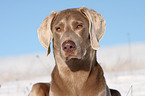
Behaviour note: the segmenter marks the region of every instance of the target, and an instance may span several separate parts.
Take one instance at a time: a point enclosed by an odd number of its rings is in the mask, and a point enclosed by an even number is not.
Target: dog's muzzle
[[[62,45],[62,47],[63,51],[67,53],[71,53],[71,52],[75,51],[76,47],[75,43],[73,41],[69,40],[65,41],[64,41]]]
[[[73,58],[77,59],[81,59],[85,56],[83,55],[86,55],[86,50],[83,51],[82,49],[77,46],[82,46],[80,45],[79,45],[72,40],[66,40],[62,43],[62,47],[61,45],[62,49],[61,54],[63,59],[66,61],[67,61]]]

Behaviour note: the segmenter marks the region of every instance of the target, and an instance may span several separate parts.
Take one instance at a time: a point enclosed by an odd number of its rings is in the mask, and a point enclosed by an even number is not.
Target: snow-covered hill
[[[99,62],[103,67],[105,71],[127,71],[132,70],[145,69],[145,43],[139,44],[132,44],[131,46],[125,45],[113,46],[105,48],[100,48],[98,52],[98,60]]]
[[[143,44],[132,44],[131,46],[125,45],[113,46],[104,48],[100,48],[97,53],[97,57],[98,61],[103,68],[105,72],[105,74],[106,80],[109,86],[109,87],[119,89],[122,95],[123,96],[132,96],[131,93],[134,96],[145,96],[145,82],[144,84],[145,78],[145,49],[145,43],[141,43]],[[0,96],[27,96],[33,84],[37,82],[49,82],[51,78],[50,75],[55,63],[52,52],[48,57],[45,53],[37,54],[27,55],[5,58],[0,58]]]
[[[46,75],[50,75],[52,70],[55,63],[54,62],[53,54],[51,54],[48,56],[45,55],[47,54],[42,54],[43,53],[39,54],[27,55],[17,56],[13,57],[5,58],[0,59],[0,66],[1,64],[0,69],[0,83],[8,81],[17,80],[19,80],[27,78],[32,78]]]

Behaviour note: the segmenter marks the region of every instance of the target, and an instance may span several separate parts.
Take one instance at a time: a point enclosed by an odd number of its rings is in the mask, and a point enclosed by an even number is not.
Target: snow
[[[103,67],[105,75],[106,81],[109,87],[112,88],[119,90],[121,92],[122,96],[145,96],[145,69],[145,58],[144,60],[145,54],[145,44],[143,43],[141,44],[134,44],[129,47],[128,45],[113,46],[105,48],[100,48],[97,53],[97,58],[101,66]],[[40,82],[50,82],[51,80],[51,72],[53,69],[55,63],[52,52],[48,57],[47,55],[43,53],[39,53],[39,54],[26,55],[11,57],[4,58],[0,58],[0,96],[28,96],[33,84]]]
[[[121,92],[122,96],[132,96],[131,94],[133,94],[133,96],[141,96],[145,96],[145,91],[144,93],[145,87],[145,75],[144,77],[145,71],[143,70],[138,70],[140,71],[136,71],[130,72],[131,71],[119,72],[107,73],[106,79],[107,83],[110,88],[114,88],[119,90]],[[132,93],[131,90],[128,90],[131,88],[132,85]],[[129,92],[129,95],[126,94]]]

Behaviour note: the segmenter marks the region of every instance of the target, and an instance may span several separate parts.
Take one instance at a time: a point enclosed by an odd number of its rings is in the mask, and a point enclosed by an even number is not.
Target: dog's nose
[[[69,40],[65,41],[64,41],[62,45],[63,51],[67,52],[71,52],[75,50],[76,48],[75,43],[73,41]]]

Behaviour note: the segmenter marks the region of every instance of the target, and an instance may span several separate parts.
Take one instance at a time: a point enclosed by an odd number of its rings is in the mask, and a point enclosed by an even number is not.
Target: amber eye
[[[56,31],[59,32],[61,31],[61,27],[56,27]]]
[[[83,25],[81,24],[77,24],[76,28],[79,29],[83,28]]]

